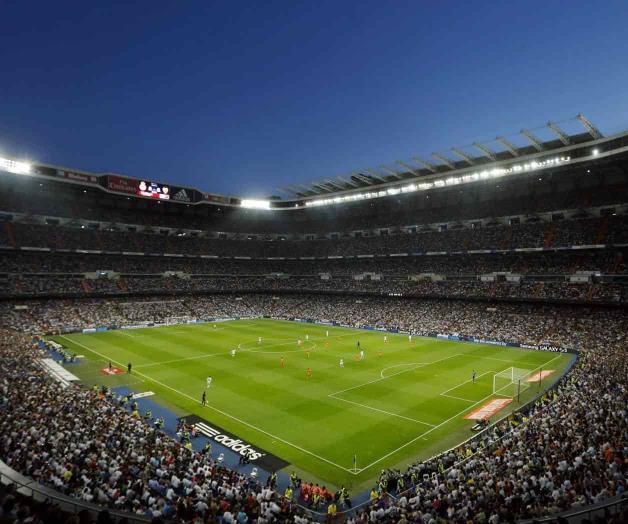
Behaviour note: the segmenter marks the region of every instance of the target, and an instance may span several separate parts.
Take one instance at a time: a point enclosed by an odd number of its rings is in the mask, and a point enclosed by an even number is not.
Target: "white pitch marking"
[[[426,364],[427,363],[420,362],[417,362],[413,363],[399,364],[387,367],[381,370],[380,375],[381,378],[385,378],[384,372],[387,370],[399,367],[411,366],[416,365],[419,367],[425,366]]]
[[[473,404],[465,408],[451,417],[434,427],[421,434],[392,451],[381,457],[358,471],[358,473],[369,468],[417,441],[419,439],[441,427],[455,418],[468,411],[476,405],[493,396],[493,392]],[[561,356],[562,355],[557,355],[557,356],[542,364],[531,371],[533,371],[549,364]]]
[[[277,440],[296,449],[347,472],[357,475],[357,473],[334,462],[318,455],[295,444],[281,438],[219,409],[207,404],[206,407],[257,431]],[[136,371],[136,374],[141,376],[150,381],[174,392],[184,397],[197,403],[199,400],[184,393],[142,373]],[[73,340],[61,335],[60,337],[80,346],[89,351],[101,357],[124,367],[124,365],[112,359],[110,359],[105,355],[92,349],[81,343]]]
[[[150,367],[181,362],[192,360],[200,360],[213,357],[230,354],[230,350],[226,352],[215,353],[169,360],[165,361],[160,361],[136,366],[136,369],[142,369]],[[272,353],[277,354],[280,352],[272,351],[251,350],[244,348],[242,348],[237,351],[249,353]],[[294,344],[294,341],[289,343],[286,343],[270,345],[264,347],[269,348]],[[304,349],[296,349],[283,352],[286,353],[305,351]],[[316,344],[312,343],[313,345],[312,350],[316,348]]]
[[[473,400],[446,394],[442,393],[439,395],[442,396],[459,400],[473,403],[477,401]]]
[[[502,359],[494,357],[484,356],[478,355],[471,353],[466,353],[461,355],[464,356],[476,359],[485,360],[491,360],[508,363],[512,365],[513,363],[517,363],[519,361],[515,360],[512,360]]]
[[[473,379],[469,379],[461,383],[442,392],[441,395],[443,395],[465,384],[473,381]],[[492,373],[498,373],[495,371],[488,371],[486,372],[481,374],[475,377],[477,379],[487,374]]]
[[[228,354],[228,352],[223,353],[218,353],[208,354],[197,356],[177,359],[165,361],[154,362],[152,363],[134,366],[134,369],[143,369],[149,367],[154,367],[158,366],[186,361],[204,359]]]
[[[436,425],[428,423],[423,421],[387,411],[349,400],[334,396],[331,396],[331,398],[358,406],[363,408],[382,413],[392,416],[407,420],[417,423],[433,427]]]
[[[330,394],[327,396],[333,396],[365,386],[374,383],[391,378],[398,375],[412,371],[420,367],[422,368],[427,366],[433,364],[459,356],[461,354],[455,354],[445,358],[430,362],[424,363],[424,365],[408,370],[401,371],[388,376],[381,377],[352,387],[347,388],[343,390],[337,391]]]

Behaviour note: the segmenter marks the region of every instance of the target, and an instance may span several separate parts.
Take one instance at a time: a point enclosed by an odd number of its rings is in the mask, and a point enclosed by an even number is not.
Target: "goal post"
[[[530,383],[528,380],[533,370],[521,368],[511,367],[497,373],[493,377],[493,388],[492,393],[495,395],[505,396],[513,398],[518,396],[522,392],[530,387]]]

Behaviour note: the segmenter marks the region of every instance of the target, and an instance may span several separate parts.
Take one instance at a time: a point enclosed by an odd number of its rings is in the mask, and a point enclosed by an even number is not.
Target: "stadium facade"
[[[567,133],[551,122],[543,132],[552,136],[543,140],[537,130],[521,132],[520,138],[504,138],[413,159],[282,190],[287,198],[250,199],[219,195],[162,181],[158,173],[150,179],[94,173],[0,156],[0,302],[3,349],[12,363],[11,345],[27,344],[18,332],[45,334],[196,319],[253,316],[299,319],[552,351],[568,350],[578,355],[578,364],[554,388],[553,392],[513,419],[484,430],[470,445],[379,479],[380,489],[394,495],[383,514],[366,504],[367,518],[426,521],[423,500],[443,500],[434,514],[453,522],[495,515],[495,522],[538,517],[610,500],[617,511],[626,483],[626,418],[616,417],[617,406],[626,400],[626,310],[628,291],[628,131],[605,137],[586,117],[578,116],[583,132]],[[494,463],[494,452],[504,435],[522,449],[549,446],[544,431],[555,440],[572,434],[574,445],[565,445],[556,464],[532,454],[527,465],[537,478],[562,479],[560,488],[528,490],[531,480],[526,477],[525,490]],[[574,427],[547,429],[548,412],[566,424],[580,383],[591,412],[603,416]],[[458,497],[469,477],[483,483],[482,464],[502,483],[502,490],[485,497]],[[317,517],[301,500],[286,511],[285,522]],[[503,493],[505,485],[520,497],[515,502]],[[430,485],[435,477],[443,482],[443,488]],[[3,460],[11,459],[6,439]],[[522,426],[538,437],[533,443]],[[512,452],[505,443],[499,453]],[[467,452],[479,460],[468,462]]]

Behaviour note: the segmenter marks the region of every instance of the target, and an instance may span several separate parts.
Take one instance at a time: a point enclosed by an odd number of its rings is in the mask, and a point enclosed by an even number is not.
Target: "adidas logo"
[[[180,189],[178,192],[173,195],[172,199],[174,200],[181,201],[185,201],[187,202],[192,201],[190,197],[187,193],[185,189]]]
[[[200,433],[217,442],[237,453],[243,456],[247,456],[249,460],[254,461],[262,458],[265,454],[254,449],[249,444],[244,442],[240,439],[233,438],[227,435],[219,433],[220,431],[202,422],[198,422],[193,425]]]

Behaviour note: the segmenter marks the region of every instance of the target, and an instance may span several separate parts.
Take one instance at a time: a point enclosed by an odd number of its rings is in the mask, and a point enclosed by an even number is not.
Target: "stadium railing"
[[[0,460],[0,483],[6,485],[14,485],[20,494],[40,502],[48,500],[54,502],[64,511],[71,514],[77,514],[85,509],[95,521],[99,513],[106,509],[108,510],[110,515],[117,520],[125,518],[131,524],[143,524],[150,523],[152,519],[148,517],[127,512],[113,510],[102,506],[64,495],[55,490],[42,485],[35,481],[17,472]]]

